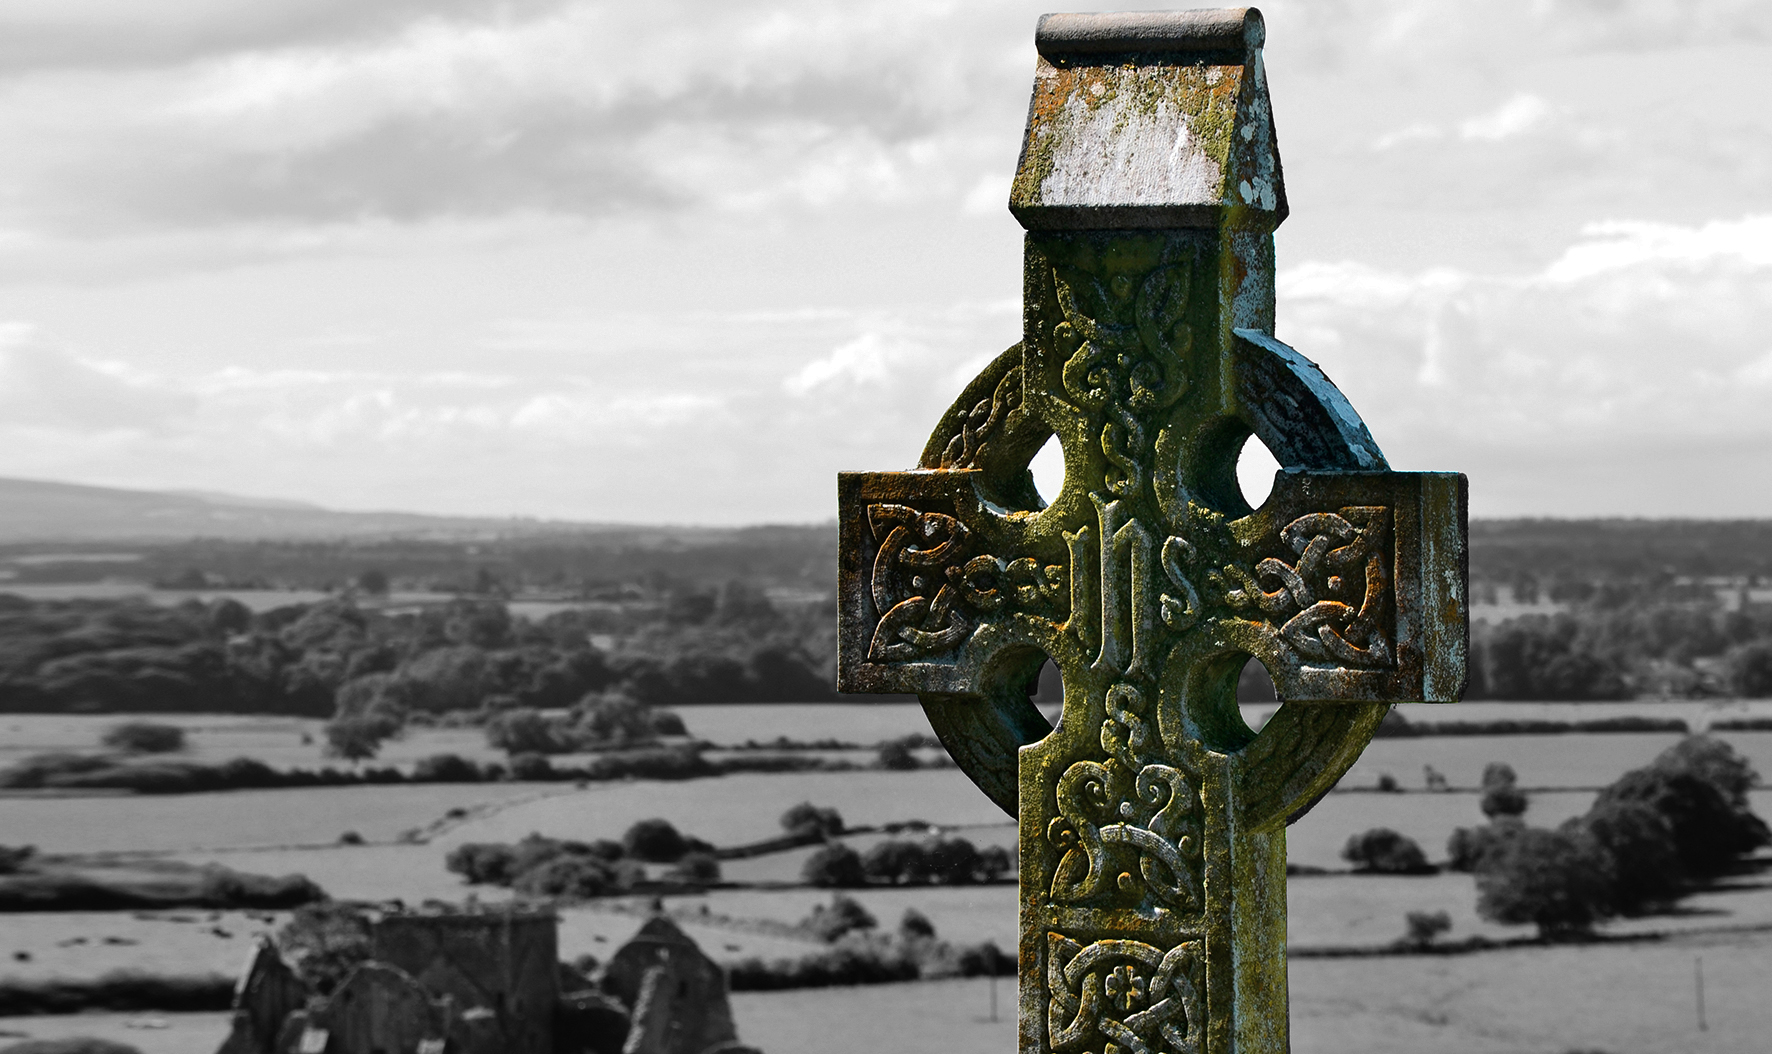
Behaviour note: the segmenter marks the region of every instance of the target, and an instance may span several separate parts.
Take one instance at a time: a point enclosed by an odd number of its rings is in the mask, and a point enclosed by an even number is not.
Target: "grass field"
[[[1412,957],[1296,961],[1291,966],[1292,1050],[1297,1054],[1555,1054],[1574,1049],[1624,1054],[1760,1054],[1772,1029],[1772,942],[1764,935],[1681,939],[1657,944],[1586,946],[1494,952],[1447,958]],[[922,1054],[1010,1054],[1016,1047],[1015,985],[1009,978],[996,981],[997,1017],[991,1020],[991,980],[979,978],[883,986],[734,994],[731,1002],[741,1038],[769,1054]],[[103,1035],[135,1044],[146,1054],[200,1054],[218,1045],[227,1028],[223,1014],[95,1015],[0,1020],[0,1029],[19,1036]],[[1696,959],[1703,958],[1708,1031],[1697,1030],[1693,978]]]
[[[0,844],[35,844],[48,852],[147,851],[272,875],[302,871],[336,896],[366,899],[502,899],[504,890],[466,887],[442,865],[448,850],[466,841],[514,841],[531,832],[582,839],[618,837],[634,820],[661,815],[686,832],[725,846],[777,835],[780,813],[802,800],[837,808],[851,825],[930,820],[980,844],[1012,844],[1016,828],[955,769],[730,776],[676,783],[393,785],[171,796],[16,797],[0,800]],[[1607,933],[1764,926],[1768,932],[1434,957],[1303,959],[1293,962],[1294,1050],[1302,1054],[1603,1050],[1612,1053],[1763,1051],[1772,1022],[1772,886],[1758,880],[1688,898],[1680,915],[1612,923]],[[1391,738],[1375,742],[1346,780],[1288,833],[1292,861],[1337,869],[1348,836],[1378,825],[1403,831],[1438,859],[1453,828],[1482,823],[1474,792],[1424,793],[1422,767],[1430,764],[1457,786],[1472,787],[1489,761],[1509,762],[1527,787],[1594,788],[1647,761],[1678,737],[1665,734]],[[989,1022],[989,983],[978,980],[735,996],[742,1036],[770,1054],[842,1049],[883,1054],[932,1049],[1005,1052],[1014,1048],[1013,984],[999,982],[999,1021]],[[276,926],[281,916],[189,913],[8,916],[0,938],[0,975],[90,977],[121,966],[175,972],[234,971],[253,933]],[[1424,877],[1300,876],[1289,883],[1291,941],[1296,948],[1382,944],[1401,935],[1407,910],[1447,911],[1454,923],[1449,938],[1523,936],[1528,930],[1479,920],[1469,875]],[[748,706],[684,708],[690,731],[718,743],[831,738],[864,744],[928,729],[918,706]],[[814,889],[726,890],[668,900],[692,936],[717,959],[801,954],[806,944],[755,920],[793,923],[830,895]],[[889,929],[914,906],[951,942],[1015,944],[1016,889],[995,887],[868,889],[854,894]],[[97,1031],[158,1054],[211,1050],[225,1027],[219,1015],[86,1015],[65,1019],[0,1019],[0,1029],[45,1036]],[[286,765],[320,763],[311,722],[186,714],[194,756],[212,760],[246,753]],[[570,908],[563,913],[561,953],[605,958],[640,924],[644,897]],[[0,755],[90,747],[116,717],[0,716]],[[1431,712],[1461,721],[1513,716],[1567,720],[1631,713],[1697,718],[1736,711],[1704,704],[1614,704],[1606,708],[1462,703]],[[477,730],[419,730],[389,748],[395,762],[445,750],[490,759]],[[793,881],[809,849],[724,864],[727,878],[751,882]],[[1534,792],[1527,822],[1550,827],[1588,808],[1591,790]],[[1710,985],[1711,1031],[1692,1030],[1692,959],[1702,954]],[[1724,737],[1772,775],[1772,733],[1726,733]],[[1413,791],[1403,794],[1364,793],[1386,772]],[[1753,794],[1759,814],[1772,817],[1772,789]],[[342,831],[355,829],[373,844],[337,846]],[[851,838],[863,850],[879,835]],[[396,841],[416,829],[425,841]]]

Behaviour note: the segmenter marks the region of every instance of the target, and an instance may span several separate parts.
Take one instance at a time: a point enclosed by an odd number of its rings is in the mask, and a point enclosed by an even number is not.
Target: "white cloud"
[[[1693,227],[1622,223],[1595,226],[1551,264],[1537,273],[1507,276],[1437,269],[1408,274],[1351,264],[1313,265],[1284,272],[1279,283],[1281,338],[1295,331],[1298,347],[1330,371],[1400,466],[1462,468],[1471,473],[1477,510],[1486,513],[1601,512],[1653,513],[1665,496],[1708,477],[1700,467],[1667,462],[1667,450],[1712,450],[1704,462],[1734,471],[1772,456],[1772,336],[1772,254],[1766,251],[1767,216]],[[1711,513],[1772,515],[1772,492],[1704,492],[1702,508]],[[1611,462],[1612,471],[1595,474],[1575,466]],[[1686,504],[1662,514],[1696,512]]]
[[[1497,141],[1517,136],[1538,127],[1547,122],[1553,112],[1550,104],[1536,95],[1522,93],[1515,95],[1493,112],[1470,118],[1459,124],[1459,135],[1466,140]]]
[[[820,389],[840,385],[869,385],[884,382],[892,369],[927,353],[927,349],[915,344],[890,338],[878,332],[868,332],[836,347],[825,357],[809,362],[782,383],[790,394],[801,397],[809,396]]]

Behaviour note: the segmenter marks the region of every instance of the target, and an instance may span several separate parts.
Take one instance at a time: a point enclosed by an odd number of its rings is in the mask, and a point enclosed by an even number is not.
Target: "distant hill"
[[[37,542],[132,541],[170,541],[202,537],[229,540],[406,537],[450,539],[508,536],[585,529],[591,525],[524,518],[507,519],[435,516],[400,512],[342,512],[306,503],[201,492],[158,492],[30,480],[0,478],[0,544]]]

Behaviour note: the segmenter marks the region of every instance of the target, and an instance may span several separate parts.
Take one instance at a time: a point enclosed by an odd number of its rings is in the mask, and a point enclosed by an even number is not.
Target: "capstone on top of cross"
[[[1261,57],[1263,20],[1254,8],[1201,11],[1046,15],[1035,38],[1039,52],[1032,103],[1010,203],[1011,212],[1029,230],[1212,228],[1227,225],[1271,229],[1285,218],[1287,207]]]

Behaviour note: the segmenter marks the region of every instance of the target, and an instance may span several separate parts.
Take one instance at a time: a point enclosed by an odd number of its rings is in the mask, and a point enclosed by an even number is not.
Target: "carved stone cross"
[[[1020,823],[1020,1051],[1234,1054],[1287,1050],[1285,829],[1352,765],[1393,701],[1456,701],[1466,678],[1465,477],[1455,473],[1393,473],[1354,409],[1314,364],[1274,338],[1273,230],[1287,212],[1262,63],[1263,21],[1254,9],[1122,15],[1049,15],[1040,20],[1034,94],[1010,208],[1026,229],[1023,339],[983,370],[939,423],[915,471],[840,475],[841,690],[918,694],[941,741],[974,782]],[[1257,735],[1239,716],[1235,682],[1250,656],[1267,667],[1284,703]],[[1236,457],[1253,433],[1284,466],[1261,509],[1248,508],[1236,482]],[[1047,507],[1026,466],[1052,435],[1063,445],[1065,484]],[[1065,706],[1054,730],[1028,699],[1047,657],[1062,671]]]

